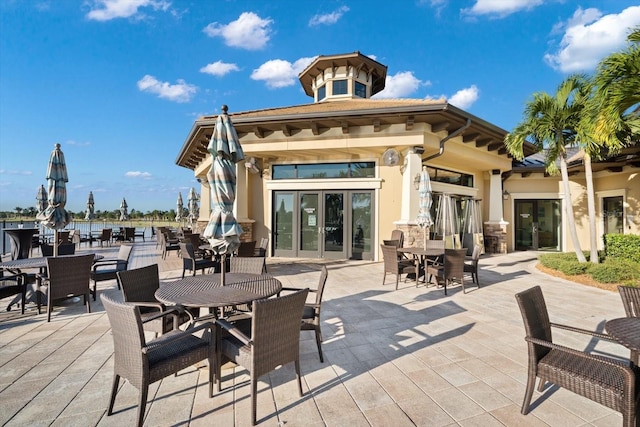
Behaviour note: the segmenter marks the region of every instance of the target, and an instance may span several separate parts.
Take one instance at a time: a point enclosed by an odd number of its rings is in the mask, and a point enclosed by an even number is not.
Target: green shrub
[[[602,283],[625,283],[629,281],[632,283],[636,281],[640,280],[640,263],[622,259],[611,258],[600,264],[591,264],[588,269],[588,272],[592,278]]]
[[[604,236],[607,259],[618,259],[632,261],[636,263],[640,263],[640,235],[630,234],[608,234]]]
[[[548,268],[559,270],[560,263],[565,262],[578,262],[575,252],[571,252],[569,253],[548,253],[539,255],[539,260],[542,265]]]
[[[575,275],[584,274],[587,270],[590,264],[586,263],[581,263],[576,260],[562,260],[558,263],[558,267],[557,269],[566,275]]]

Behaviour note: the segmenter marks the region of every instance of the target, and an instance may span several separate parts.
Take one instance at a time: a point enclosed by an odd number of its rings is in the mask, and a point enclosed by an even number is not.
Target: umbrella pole
[[[55,229],[54,232],[53,252],[54,257],[57,257],[58,255],[58,229]]]
[[[221,283],[222,286],[225,286],[225,280],[226,260],[226,253],[225,253],[221,255],[221,271],[220,275]]]

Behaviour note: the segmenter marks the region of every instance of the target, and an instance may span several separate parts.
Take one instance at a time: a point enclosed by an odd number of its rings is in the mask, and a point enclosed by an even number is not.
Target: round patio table
[[[11,254],[12,260],[15,260],[28,258],[31,248],[32,238],[39,230],[36,228],[4,228],[3,231],[5,233],[11,238],[12,248]]]
[[[179,305],[192,308],[217,308],[244,304],[248,304],[255,300],[267,298],[276,294],[282,290],[282,283],[272,276],[267,274],[225,273],[225,285],[221,285],[220,274],[213,274],[187,277],[173,282],[165,282],[155,293],[156,299],[162,303],[170,305]]]
[[[631,361],[635,364],[639,364],[640,346],[640,318],[634,317],[625,317],[621,318],[611,319],[605,323],[605,329],[607,333],[622,345],[631,350]]]

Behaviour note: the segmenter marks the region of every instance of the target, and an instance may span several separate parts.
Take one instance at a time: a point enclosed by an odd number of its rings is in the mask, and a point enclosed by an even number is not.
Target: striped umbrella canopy
[[[177,200],[177,204],[175,221],[178,222],[182,221],[183,217],[183,211],[184,209],[183,204],[183,200],[180,191]]]
[[[424,243],[424,247],[426,247],[427,232],[427,228],[433,226],[433,220],[431,216],[432,196],[431,184],[429,174],[426,166],[423,166],[421,170],[418,190],[419,198],[419,208],[416,220],[418,226],[422,228],[425,242]]]
[[[124,196],[120,206],[120,221],[126,221],[129,219],[128,212],[128,206]]]
[[[213,157],[212,165],[207,175],[211,191],[211,203],[212,209],[209,221],[203,233],[204,238],[208,239],[213,250],[222,255],[233,252],[239,245],[239,238],[243,231],[233,214],[233,207],[236,196],[236,163],[244,159],[244,154],[235,129],[227,113],[228,107],[223,104],[222,112],[217,118],[214,131],[207,149]]]
[[[94,203],[94,198],[92,192],[90,191],[88,198],[86,211],[85,212],[85,220],[91,220],[95,218],[94,209],[95,204]]]
[[[38,190],[36,198],[37,202],[37,215],[39,215],[46,209],[47,203],[47,193],[45,187],[41,184],[40,188]]]
[[[70,222],[71,218],[69,214],[65,209],[67,198],[66,189],[66,185],[68,178],[64,156],[60,144],[55,144],[55,148],[51,154],[48,166],[46,177],[48,185],[48,197],[47,199],[48,205],[38,217],[44,226],[51,229],[58,230],[63,228]]]
[[[198,219],[199,213],[199,206],[198,204],[199,200],[199,196],[196,192],[194,187],[191,187],[188,198],[188,202],[189,220],[194,221]]]

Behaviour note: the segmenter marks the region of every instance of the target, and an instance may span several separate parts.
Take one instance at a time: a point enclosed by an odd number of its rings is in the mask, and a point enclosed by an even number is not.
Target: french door
[[[273,203],[274,256],[286,257],[324,258],[331,259],[372,259],[371,247],[373,224],[373,191],[330,190],[318,191],[274,191]]]
[[[541,199],[537,200],[514,200],[515,218],[515,250],[543,250],[560,251],[561,221],[561,204],[559,200],[552,200]]]

